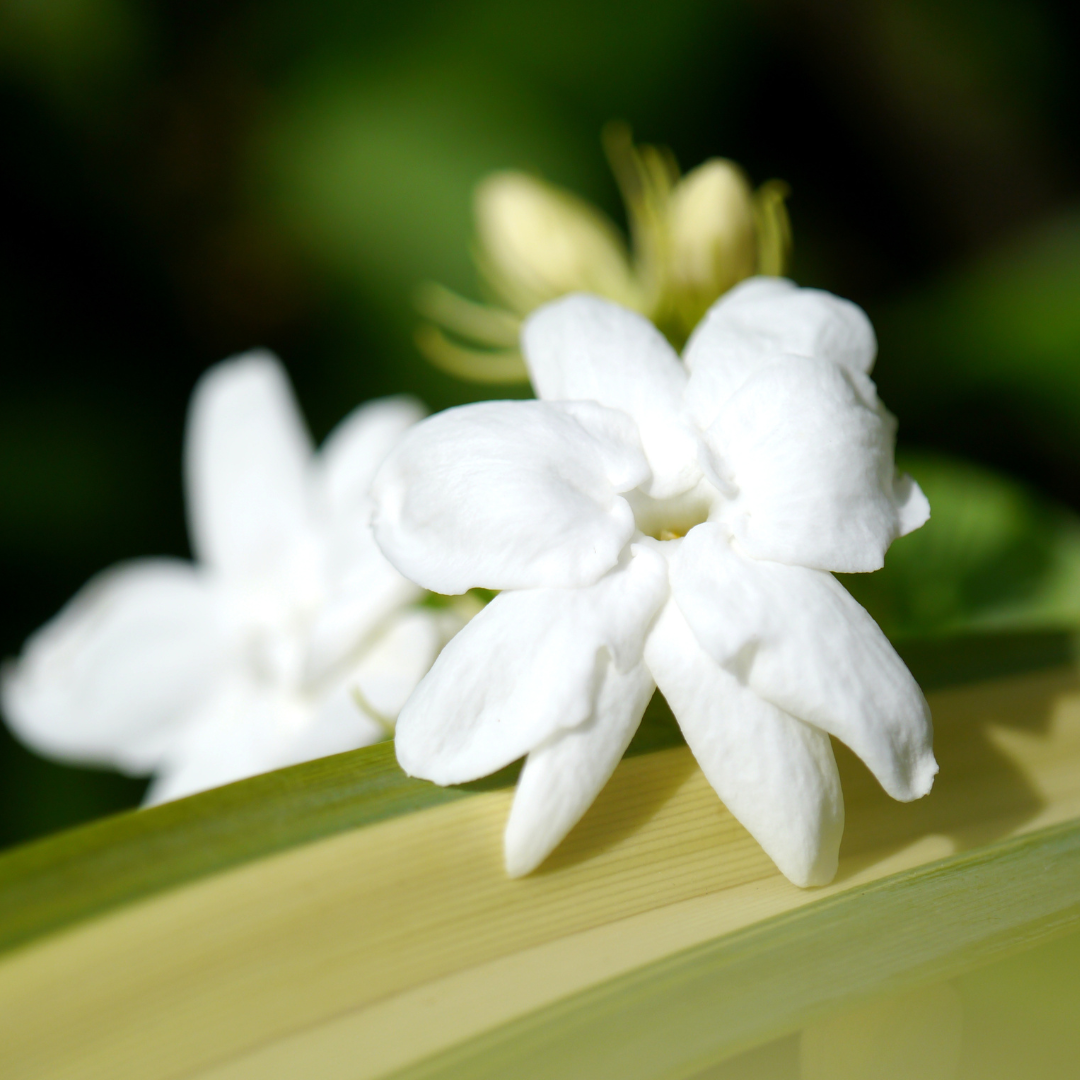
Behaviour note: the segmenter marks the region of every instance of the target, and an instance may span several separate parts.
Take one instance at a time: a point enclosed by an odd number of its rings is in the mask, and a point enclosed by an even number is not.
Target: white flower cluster
[[[843,823],[842,795],[829,735],[849,744],[897,800],[926,795],[936,773],[929,711],[919,688],[878,627],[830,573],[877,570],[892,539],[924,524],[930,509],[918,485],[894,470],[895,421],[881,404],[869,376],[877,345],[868,319],[853,303],[779,279],[755,277],[735,287],[715,304],[690,338],[682,359],[645,317],[596,296],[574,295],[541,307],[525,323],[521,345],[539,401],[482,403],[451,409],[413,426],[387,457],[374,482],[375,536],[386,557],[407,577],[434,592],[453,594],[480,587],[500,594],[448,644],[399,714],[397,756],[407,773],[447,785],[472,780],[526,756],[505,835],[506,869],[515,876],[536,868],[575,824],[615,769],[657,685],[667,699],[697,760],[721,798],[791,880],[800,885],[825,883],[834,875]]]
[[[878,627],[831,574],[876,570],[892,540],[924,524],[930,511],[920,488],[893,465],[894,424],[869,377],[877,346],[868,319],[853,303],[775,277],[751,277],[716,301],[690,338],[682,359],[647,317],[595,295],[575,294],[540,307],[525,322],[520,343],[539,401],[484,401],[425,418],[409,399],[389,399],[357,409],[315,454],[280,365],[266,354],[249,354],[213,368],[195,390],[185,461],[194,563],[154,559],[116,568],[92,582],[32,640],[2,681],[4,712],[25,741],[55,756],[156,774],[150,801],[168,799],[286,764],[370,743],[397,729],[397,757],[407,773],[445,785],[469,781],[525,757],[505,835],[506,869],[519,876],[538,866],[583,814],[620,761],[657,686],[668,701],[691,749],[718,795],[795,884],[821,884],[834,875],[845,815],[830,735],[850,745],[897,800],[926,795],[936,772],[929,712],[919,688]],[[458,596],[478,587],[499,594],[449,641],[465,620],[421,603],[425,592]]]
[[[211,368],[196,388],[189,416],[185,461],[191,543],[198,562],[153,558],[115,567],[88,583],[57,617],[28,641],[21,659],[3,672],[3,709],[11,728],[29,745],[60,760],[110,765],[135,774],[155,774],[148,802],[172,799],[271,769],[376,742],[390,734],[397,712],[458,622],[449,614],[417,605],[424,593],[386,562],[371,536],[369,490],[374,473],[394,442],[424,414],[416,401],[394,397],[362,406],[345,418],[316,455],[282,368],[270,354],[251,353]]]

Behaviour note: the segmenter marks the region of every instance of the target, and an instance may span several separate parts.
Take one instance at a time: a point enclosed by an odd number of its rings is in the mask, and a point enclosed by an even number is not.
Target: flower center
[[[637,526],[642,533],[662,541],[677,539],[685,535],[693,527],[706,521],[717,497],[716,491],[709,485],[702,483],[690,491],[668,499],[654,499],[637,490],[629,492],[624,495],[633,510]]]

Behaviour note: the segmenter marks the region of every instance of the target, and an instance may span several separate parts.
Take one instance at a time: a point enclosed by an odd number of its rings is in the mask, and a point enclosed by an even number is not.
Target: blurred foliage
[[[29,0],[6,0],[0,7],[0,60],[6,73],[25,83],[61,113],[74,115],[83,124],[96,125],[119,107],[118,97],[137,74],[147,41],[147,29],[141,8],[130,0],[52,0],[48,5]]]
[[[905,425],[923,439],[936,429],[936,440],[959,453],[975,453],[1006,466],[1026,465],[1033,478],[1069,502],[1077,503],[1076,478],[1080,449],[1080,211],[1071,210],[1050,217],[886,304],[874,314],[886,361],[878,376],[882,391]]]
[[[490,169],[521,168],[579,192],[619,220],[619,200],[598,143],[604,121],[625,118],[640,141],[669,144],[684,169],[717,154],[742,162],[755,184],[775,175],[791,183],[797,280],[835,290],[865,305],[879,330],[881,395],[899,415],[908,464],[934,503],[932,523],[894,546],[883,573],[849,583],[895,637],[999,625],[1061,624],[1080,619],[1076,518],[1080,492],[1080,98],[1076,6],[1050,0],[530,0],[405,0],[393,6],[361,0],[0,0],[0,191],[6,218],[0,241],[0,557],[0,655],[9,655],[94,572],[125,556],[186,553],[179,462],[186,397],[201,370],[228,353],[263,343],[284,356],[319,437],[359,399],[405,388],[438,409],[484,392],[430,369],[412,347],[414,286],[431,278],[470,294],[471,187]],[[139,785],[42,763],[0,736],[0,844],[130,803]]]
[[[1080,623],[1080,515],[1037,495],[1030,487],[974,464],[941,456],[905,455],[899,463],[921,484],[932,506],[932,518],[923,528],[895,542],[887,554],[884,569],[873,574],[839,576],[893,640],[986,630],[1066,627]]]

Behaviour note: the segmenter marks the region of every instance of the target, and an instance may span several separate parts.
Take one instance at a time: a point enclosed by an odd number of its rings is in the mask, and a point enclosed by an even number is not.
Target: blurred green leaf
[[[929,92],[949,87],[978,92],[1013,104],[1027,101],[1043,88],[1058,48],[1047,9],[1018,0],[908,0],[876,4],[877,16],[881,21],[896,63],[924,82]]]
[[[151,508],[145,505],[145,490],[179,490],[179,447],[174,448],[175,474],[162,478],[152,471],[156,461],[148,460],[146,432],[138,416],[118,402],[103,402],[86,393],[81,401],[57,393],[50,401],[21,400],[16,408],[5,402],[0,409],[0,555],[33,555],[36,560],[62,560],[75,549],[79,562],[101,549],[103,554],[116,544],[117,530],[154,536],[152,525],[144,521]]]
[[[912,454],[900,462],[924,488],[932,508],[932,519],[921,529],[897,541],[887,555],[884,569],[872,575],[841,575],[844,583],[892,638],[967,631],[1067,627],[1080,623],[1080,518],[1067,509],[1043,499],[1022,484],[980,466],[944,457]]]
[[[39,836],[60,831],[137,805],[145,793],[148,781],[124,776],[112,771],[64,765],[43,759],[16,742],[6,728],[0,725],[0,767],[4,780],[0,793],[0,848]]]
[[[63,111],[87,116],[100,110],[102,96],[116,91],[144,59],[147,40],[147,28],[142,7],[131,0],[0,0],[0,68],[35,87]]]
[[[955,270],[913,294],[873,312],[884,348],[877,376],[885,397],[907,424],[935,409],[959,409],[989,394],[1025,425],[1032,441],[1080,457],[1080,428],[1075,421],[1080,412],[1080,212],[1075,211],[1045,222],[976,261]],[[947,422],[948,412],[937,412],[938,423]]]
[[[646,124],[670,113],[682,87],[706,70],[712,83],[735,83],[747,34],[748,10],[743,0],[678,0],[662,8],[640,1],[627,6],[607,0],[561,0],[548,4],[463,0],[449,17],[428,4],[394,27],[380,23],[381,48],[365,38],[355,16],[342,13],[340,37],[311,41],[275,87],[253,135],[245,172],[246,197],[339,291],[354,323],[340,328],[343,337],[376,344],[377,355],[364,362],[391,372],[387,381],[419,393],[436,407],[476,399],[478,391],[430,370],[411,344],[417,318],[411,301],[419,283],[435,279],[471,296],[478,286],[471,257],[473,187],[495,169],[518,168],[536,172],[614,210],[619,202],[598,138],[602,124],[616,114]]]
[[[987,257],[943,281],[912,303],[909,315],[919,314],[928,321],[935,334],[927,342],[935,353],[952,356],[958,374],[977,383],[991,383],[1049,396],[1062,391],[1069,393],[1068,407],[1072,410],[1080,399],[1080,213],[1075,212],[1045,222]]]
[[[449,59],[428,63],[391,66],[381,75],[358,78],[345,71],[315,71],[310,81],[301,81],[269,120],[256,171],[265,178],[276,207],[310,249],[370,291],[406,305],[417,281],[426,276],[445,278],[459,286],[470,282],[471,197],[473,184],[489,170],[514,162],[537,165],[541,160],[581,181],[581,161],[603,167],[599,152],[575,154],[572,139],[541,101],[511,84],[502,84],[485,73]]]

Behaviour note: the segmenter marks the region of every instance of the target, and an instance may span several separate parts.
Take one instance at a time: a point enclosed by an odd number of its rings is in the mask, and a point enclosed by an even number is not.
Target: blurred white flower
[[[930,510],[917,484],[896,474],[893,459],[894,425],[868,376],[877,346],[863,311],[834,295],[759,276],[739,285],[713,306],[680,357],[643,316],[594,296],[574,295],[542,308],[526,322],[521,343],[540,402],[486,402],[448,410],[413,427],[388,456],[374,483],[376,539],[389,558],[408,577],[442,594],[478,587],[503,590],[445,649],[400,714],[396,753],[405,771],[445,785],[474,779],[526,755],[505,837],[507,869],[516,876],[536,867],[582,815],[619,762],[658,683],[712,786],[788,877],[799,885],[826,883],[835,873],[844,809],[829,734],[852,746],[895,799],[924,796],[936,771],[929,714],[921,691],[878,627],[829,572],[874,571],[894,538],[924,524]]]
[[[282,366],[268,353],[250,353],[215,366],[202,378],[193,395],[186,438],[185,469],[191,541],[197,562],[151,558],[117,566],[95,578],[49,623],[28,640],[21,658],[3,671],[3,709],[13,730],[32,748],[65,761],[111,765],[134,774],[155,774],[147,801],[161,802],[292,763],[373,743],[390,735],[397,712],[456,625],[451,614],[419,606],[424,592],[396,571],[379,552],[371,534],[369,490],[375,471],[391,446],[424,414],[418,402],[404,397],[366,403],[347,417],[315,453]]]

